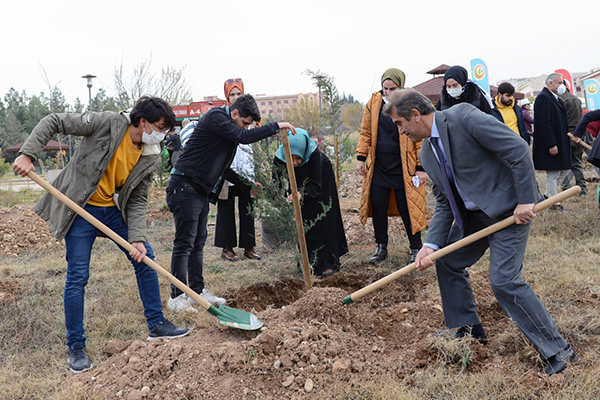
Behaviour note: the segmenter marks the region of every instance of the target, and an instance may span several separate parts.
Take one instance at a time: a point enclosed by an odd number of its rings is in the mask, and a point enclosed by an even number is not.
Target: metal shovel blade
[[[216,316],[221,324],[244,330],[256,330],[261,328],[263,324],[256,316],[250,313],[230,307],[221,304],[218,308],[212,305],[207,311]]]

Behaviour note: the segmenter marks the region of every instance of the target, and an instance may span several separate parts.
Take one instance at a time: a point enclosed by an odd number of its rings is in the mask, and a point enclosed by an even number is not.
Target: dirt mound
[[[16,205],[10,208],[4,207],[0,207],[0,250],[0,255],[16,257],[25,253],[35,253],[39,254],[51,249],[63,246],[56,240],[45,221],[35,213],[33,211],[31,206]]]
[[[389,373],[402,378],[434,361],[473,371],[485,368],[504,368],[489,356],[507,343],[496,341],[485,347],[478,344],[444,340],[434,337],[432,332],[443,327],[443,312],[438,300],[416,300],[416,294],[437,283],[434,274],[410,274],[350,305],[343,305],[342,299],[355,290],[378,278],[367,272],[350,271],[316,282],[313,288],[305,291],[303,283],[288,277],[275,284],[250,286],[230,295],[232,306],[253,311],[266,326],[255,332],[239,331],[222,327],[215,329],[196,329],[187,337],[173,341],[135,341],[127,343],[115,341],[106,344],[105,353],[113,355],[99,366],[83,374],[66,377],[70,384],[89,386],[95,391],[112,398],[139,399],[209,399],[250,398],[273,399],[296,399],[312,398],[315,394],[326,395],[333,386],[350,388],[358,381]],[[486,273],[472,274],[473,287],[480,305],[488,309],[495,308]],[[490,333],[506,331],[508,320],[500,311],[491,315],[486,311],[484,325]]]

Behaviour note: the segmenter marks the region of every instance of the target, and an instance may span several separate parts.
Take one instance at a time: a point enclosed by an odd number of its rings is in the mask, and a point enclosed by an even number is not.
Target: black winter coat
[[[537,97],[534,104],[534,114],[533,155],[534,165],[536,170],[566,170],[571,169],[571,153],[570,140],[567,135],[568,129],[566,110],[564,104],[558,99],[554,95],[549,89],[545,88]],[[555,146],[559,147],[557,156],[550,156],[549,149]]]
[[[445,110],[457,104],[466,102],[471,104],[488,114],[492,115],[492,109],[488,101],[477,84],[471,81],[467,81],[465,85],[465,90],[458,99],[451,97],[447,92],[445,86],[443,87],[440,95],[440,99],[436,105],[436,110]]]
[[[343,224],[337,191],[335,176],[331,162],[325,154],[317,149],[312,154],[307,164],[294,168],[298,189],[303,195],[301,199],[302,218],[305,224],[312,224],[330,203],[331,207],[326,214],[319,219],[305,234],[309,259],[316,275],[321,275],[326,269],[331,268],[335,269],[339,267],[339,258],[348,252],[348,247]],[[275,157],[274,162],[276,166],[284,167],[285,163]]]
[[[279,133],[279,125],[275,123],[270,123],[255,129],[245,130],[235,125],[232,121],[225,108],[215,107],[208,111],[199,122],[185,146],[184,150],[177,160],[175,166],[176,170],[181,172],[203,190],[204,194],[209,194],[232,163],[238,143],[250,144]],[[235,185],[232,174],[227,174],[225,178],[230,179]]]

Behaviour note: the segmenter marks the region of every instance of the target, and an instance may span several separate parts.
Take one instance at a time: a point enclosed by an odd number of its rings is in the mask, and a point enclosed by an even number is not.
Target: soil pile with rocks
[[[0,256],[9,256],[16,257],[25,253],[31,253],[42,254],[46,251],[63,246],[62,242],[57,241],[44,220],[35,213],[32,206],[15,205],[11,207],[0,207]]]
[[[176,340],[109,342],[103,351],[112,355],[104,363],[85,373],[65,378],[69,384],[88,387],[93,391],[111,398],[136,399],[306,399],[328,394],[334,388],[342,388],[350,392],[356,383],[386,374],[403,378],[434,362],[442,362],[472,371],[488,368],[507,368],[522,355],[509,355],[505,349],[501,362],[490,354],[498,353],[498,348],[511,346],[498,339],[486,347],[470,342],[471,362],[461,367],[458,350],[453,353],[443,346],[436,346],[432,332],[443,327],[443,313],[438,300],[420,300],[415,298],[423,288],[436,284],[435,275],[413,273],[350,305],[341,304],[351,287],[362,287],[372,276],[355,272],[342,272],[319,282],[307,292],[299,283],[286,278],[276,285],[248,287],[233,298],[232,306],[252,310],[265,325],[258,331],[250,332],[221,327],[217,329],[195,329],[187,337]],[[476,296],[488,319],[484,324],[492,336],[507,329],[509,323],[486,285],[487,273],[472,275]],[[287,305],[277,306],[278,295],[288,289]]]

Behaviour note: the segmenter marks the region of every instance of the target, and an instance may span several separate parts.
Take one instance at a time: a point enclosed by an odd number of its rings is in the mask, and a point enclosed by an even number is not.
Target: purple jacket
[[[533,117],[529,111],[522,107],[523,121],[524,119],[525,128],[528,134],[531,135],[533,134],[533,127],[534,121]]]

